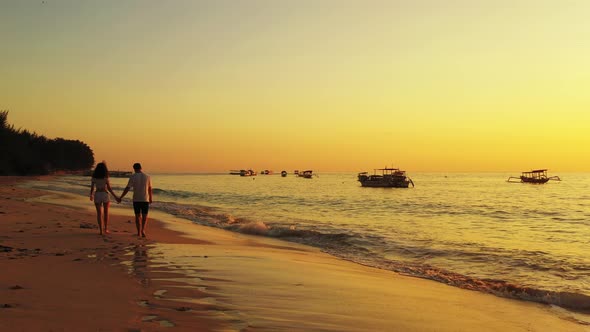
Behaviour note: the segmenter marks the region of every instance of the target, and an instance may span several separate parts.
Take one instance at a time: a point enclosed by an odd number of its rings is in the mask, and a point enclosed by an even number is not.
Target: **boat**
[[[128,171],[123,171],[118,170],[114,171],[109,171],[109,177],[114,178],[126,178],[130,177],[133,173],[134,172]],[[93,170],[89,170],[85,172],[84,171],[83,176],[92,176],[93,174]]]
[[[389,168],[385,167],[387,168],[374,169],[374,174],[370,176],[368,172],[364,172],[358,173],[358,180],[361,184],[362,187],[383,187],[404,188],[408,188],[410,184],[414,187],[414,183],[410,178],[406,176],[406,172],[397,168]],[[382,174],[378,174],[379,171]]]
[[[520,177],[514,177],[512,176],[508,178],[507,182],[518,183],[544,184],[551,180],[558,181],[562,180],[557,176],[547,177],[547,169],[539,169],[537,170],[533,170],[522,173]]]
[[[230,170],[230,173],[228,174],[233,175],[241,175],[241,171],[243,170]]]
[[[248,170],[240,170],[240,176],[256,176],[257,174],[257,172],[250,169]]]
[[[110,177],[125,178],[126,178],[130,177],[133,173],[134,172],[128,171],[122,171],[116,170],[118,171],[110,171],[109,174]]]
[[[304,178],[311,179],[314,175],[312,170],[306,170],[298,173],[298,177],[302,177]],[[316,174],[315,176],[317,176]]]
[[[287,175],[287,171],[283,170],[282,172],[281,170],[281,175],[282,177],[286,177]]]

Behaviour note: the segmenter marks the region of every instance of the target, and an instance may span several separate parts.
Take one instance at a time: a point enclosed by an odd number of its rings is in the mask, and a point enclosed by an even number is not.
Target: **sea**
[[[285,178],[277,174],[246,177],[227,174],[151,174],[154,188],[154,208],[201,225],[220,228],[230,231],[269,237],[313,246],[339,258],[360,264],[421,278],[429,279],[457,287],[491,293],[498,296],[555,305],[578,312],[590,313],[590,173],[558,173],[562,181],[553,181],[540,185],[507,182],[508,177],[519,173],[422,173],[408,174],[415,184],[414,188],[362,188],[355,173],[320,173],[309,179],[297,177],[291,171]],[[36,184],[39,189],[69,192],[86,196],[89,190],[89,178],[81,176],[61,176]],[[122,192],[128,179],[112,177],[111,182],[115,192]]]

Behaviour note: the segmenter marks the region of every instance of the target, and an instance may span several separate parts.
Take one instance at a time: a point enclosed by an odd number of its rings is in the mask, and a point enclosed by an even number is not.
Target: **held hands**
[[[117,203],[121,203],[122,200],[121,197],[116,197],[116,199]]]

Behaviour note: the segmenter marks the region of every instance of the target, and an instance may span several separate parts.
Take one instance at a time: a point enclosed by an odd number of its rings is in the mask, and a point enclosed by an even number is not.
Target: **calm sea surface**
[[[464,288],[475,289],[503,296],[559,305],[572,309],[589,310],[590,303],[590,173],[559,174],[563,181],[539,185],[507,183],[508,173],[423,173],[409,174],[417,187],[407,189],[385,188],[362,188],[356,180],[356,174],[332,173],[310,179],[298,178],[290,174],[284,178],[279,175],[260,175],[253,178],[225,174],[171,175],[167,174],[152,174],[155,198],[153,207],[198,223],[240,232],[274,237],[315,246],[336,256],[359,263],[438,281]],[[46,189],[67,191],[87,195],[90,180],[84,177],[66,176],[44,185]],[[116,192],[121,192],[127,180],[113,178],[112,183]]]

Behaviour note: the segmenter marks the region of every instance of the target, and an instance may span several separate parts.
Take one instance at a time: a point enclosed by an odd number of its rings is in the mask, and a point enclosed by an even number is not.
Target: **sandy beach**
[[[111,216],[111,235],[98,236],[94,207],[89,200],[78,196],[27,189],[22,186],[26,181],[42,181],[42,179],[5,177],[0,181],[0,331],[356,331],[589,331],[590,327],[581,323],[576,315],[551,306],[506,299],[342,261],[313,248],[263,237],[250,236],[192,224],[186,221],[153,210],[148,228],[148,239],[136,238],[131,208],[114,204]]]

